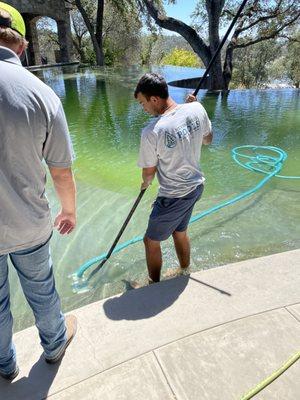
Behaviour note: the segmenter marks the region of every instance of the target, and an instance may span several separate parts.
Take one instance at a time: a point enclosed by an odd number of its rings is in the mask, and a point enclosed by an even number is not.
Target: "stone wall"
[[[5,0],[5,2],[16,8],[22,15],[26,24],[27,32],[26,36],[29,41],[29,47],[27,53],[28,65],[41,64],[41,58],[36,27],[36,23],[39,17],[49,17],[55,20],[57,24],[58,37],[60,45],[60,49],[59,62],[72,62],[72,41],[69,10],[70,6],[63,0]]]
[[[68,13],[68,9],[69,5],[63,0],[5,0],[6,3],[11,5],[17,9],[21,14],[32,14],[40,16],[45,16],[53,18],[54,20],[58,20],[65,19]]]

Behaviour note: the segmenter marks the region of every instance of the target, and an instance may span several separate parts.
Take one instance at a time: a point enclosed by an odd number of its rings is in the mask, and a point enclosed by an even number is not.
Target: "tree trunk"
[[[86,55],[83,49],[82,45],[82,41],[80,37],[77,37],[77,40],[73,39],[73,44],[76,50],[79,55],[80,59],[80,62],[85,64],[87,61]]]
[[[96,52],[96,57],[97,65],[102,66],[104,65],[103,41],[103,27],[104,7],[104,0],[98,0],[97,18],[96,23],[96,35],[95,35],[98,46],[98,48]]]
[[[80,0],[75,0],[75,3],[78,9],[82,16],[90,35],[95,53],[96,57],[96,61],[97,65],[102,66],[104,65],[103,43],[102,38],[103,24],[104,2],[104,0],[98,0],[97,20],[96,25],[97,25],[95,34],[94,28],[83,6],[82,5]]]
[[[221,63],[221,59],[220,58],[220,62],[217,63],[217,62],[213,65],[209,73],[209,90],[221,90],[226,89],[225,87],[224,80]]]
[[[220,43],[219,30],[220,18],[221,14],[224,4],[225,0],[206,0],[206,7],[208,16],[209,26],[209,45],[211,57],[212,58],[216,52],[218,47]],[[219,54],[214,63],[209,73],[209,77],[210,87],[211,90],[220,90],[224,89],[224,83],[222,71],[221,58],[221,54]]]
[[[233,62],[232,64],[234,46],[232,42],[231,41],[227,47],[226,52],[223,69],[223,73],[224,89],[227,90],[228,90],[229,84],[231,80],[232,76]]]

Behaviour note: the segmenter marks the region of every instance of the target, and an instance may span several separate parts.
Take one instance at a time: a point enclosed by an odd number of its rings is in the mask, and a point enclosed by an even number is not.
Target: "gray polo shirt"
[[[45,84],[22,66],[17,55],[8,48],[0,46],[0,255],[32,247],[46,241],[52,232],[52,225],[49,206],[45,193],[46,175],[44,160],[50,166],[61,168],[70,167],[72,163],[73,153],[66,120],[62,105],[56,94]]]
[[[175,198],[182,197],[193,191],[197,186],[204,182],[204,177],[200,168],[200,156],[203,137],[207,135],[211,132],[211,123],[203,106],[197,102],[185,104],[178,104],[176,108],[169,113],[153,119],[142,131],[138,166],[142,168],[152,167],[157,166],[157,177],[160,185],[158,195],[164,197]]]

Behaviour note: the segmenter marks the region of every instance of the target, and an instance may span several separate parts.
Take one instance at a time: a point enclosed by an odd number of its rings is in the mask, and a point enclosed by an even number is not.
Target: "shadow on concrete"
[[[124,292],[121,296],[108,299],[103,305],[104,312],[109,319],[114,320],[135,320],[151,318],[171,306],[179,297],[186,287],[190,279],[200,284],[218,292],[223,295],[231,296],[231,293],[227,292],[220,288],[214,286],[190,276],[191,275],[185,275],[163,281],[158,284],[147,286],[139,289],[131,290]]]
[[[124,293],[120,296],[115,298],[109,299],[103,304],[103,308],[106,315],[109,319],[116,320],[135,320],[151,318],[169,307],[176,301],[187,285],[190,277],[188,276],[181,276],[177,278],[168,280],[139,289],[131,290]]]
[[[210,288],[215,290],[219,292],[219,293],[224,295],[231,296],[231,293],[225,291],[221,289],[207,283],[203,281],[202,281],[190,276],[190,279],[203,285]]]
[[[42,355],[33,366],[30,371],[28,377],[22,377],[10,383],[0,378],[0,398],[4,400],[39,400],[46,399],[50,388],[58,371],[60,364],[50,365],[46,363]],[[23,368],[20,365],[20,370]]]

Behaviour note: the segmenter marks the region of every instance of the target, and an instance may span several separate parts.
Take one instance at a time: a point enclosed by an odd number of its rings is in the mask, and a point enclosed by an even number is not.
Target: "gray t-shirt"
[[[193,102],[194,103],[180,104],[169,113],[153,119],[142,131],[138,166],[142,168],[152,167],[157,166],[157,175],[160,186],[158,195],[171,198],[182,197],[193,191],[196,187],[204,181],[204,178],[199,165],[203,137],[208,135],[211,131],[211,123],[203,106],[199,103]]]
[[[37,245],[48,239],[52,231],[52,225],[49,206],[45,195],[46,171],[43,159],[50,166],[61,168],[72,166],[73,153],[64,112],[60,100],[52,90],[40,80],[22,66],[19,59],[15,53],[7,48],[0,46],[0,255],[15,251],[22,250]]]

